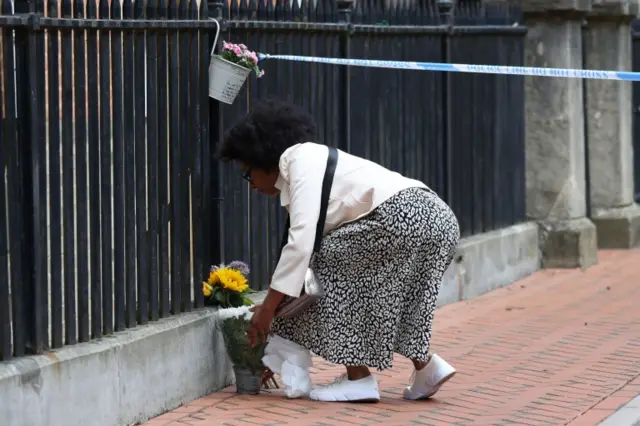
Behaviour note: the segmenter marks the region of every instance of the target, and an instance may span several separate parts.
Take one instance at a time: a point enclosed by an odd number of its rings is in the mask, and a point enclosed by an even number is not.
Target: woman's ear
[[[280,191],[275,186],[276,183],[279,176],[279,172],[277,169],[269,172],[259,169],[255,169],[251,168],[251,180],[252,188],[257,190],[262,193],[266,195],[273,196],[278,195]]]

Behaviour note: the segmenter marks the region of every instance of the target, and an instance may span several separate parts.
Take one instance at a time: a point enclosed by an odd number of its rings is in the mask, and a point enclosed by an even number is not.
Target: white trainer
[[[431,397],[439,390],[441,386],[455,375],[456,370],[442,358],[435,354],[432,354],[431,358],[425,367],[418,371],[414,371],[412,378],[412,384],[405,388],[403,395],[405,399],[413,400],[426,399]]]
[[[376,378],[372,375],[358,380],[348,380],[346,373],[336,379],[333,383],[312,390],[309,396],[313,400],[331,402],[378,402],[380,399]]]

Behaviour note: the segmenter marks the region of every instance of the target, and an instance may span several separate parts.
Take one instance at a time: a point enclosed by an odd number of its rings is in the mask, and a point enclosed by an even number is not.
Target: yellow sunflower
[[[216,270],[210,275],[215,275],[213,282],[210,276],[209,284],[218,284],[224,288],[236,292],[241,293],[248,289],[248,283],[246,278],[239,270],[224,267]]]
[[[218,270],[210,272],[210,274],[207,283],[212,286],[220,284],[219,283],[219,279],[217,275],[217,271]]]
[[[210,297],[212,293],[212,286],[206,282],[203,282],[203,293],[205,297]]]

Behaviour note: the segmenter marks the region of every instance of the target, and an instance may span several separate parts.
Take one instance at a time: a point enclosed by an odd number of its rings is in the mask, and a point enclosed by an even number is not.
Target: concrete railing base
[[[468,300],[514,282],[534,273],[541,268],[540,254],[538,246],[538,225],[532,221],[462,239],[455,257],[444,277],[437,305],[441,306],[463,300]]]
[[[213,309],[206,309],[168,318],[91,342],[68,347],[42,355],[25,357],[0,364],[0,423],[4,426],[69,426],[73,425],[114,426],[137,424],[233,383],[233,374],[219,329],[216,325],[217,317]]]

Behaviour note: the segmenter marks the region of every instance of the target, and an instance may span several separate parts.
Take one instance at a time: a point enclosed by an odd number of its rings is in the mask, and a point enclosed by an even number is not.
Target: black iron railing
[[[211,257],[204,217],[212,215],[206,189],[211,166],[207,67],[215,23],[209,19],[205,2],[201,9],[195,0],[147,2],[63,0],[49,0],[46,12],[42,1],[16,0],[15,6],[4,0],[0,18],[1,42],[0,92],[0,131],[3,179],[0,185],[0,360],[92,339],[203,305],[203,297],[198,285]]]

